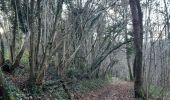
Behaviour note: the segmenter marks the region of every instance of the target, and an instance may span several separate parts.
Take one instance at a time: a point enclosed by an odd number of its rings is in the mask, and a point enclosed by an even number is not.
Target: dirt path
[[[110,85],[106,87],[103,87],[103,88],[93,92],[88,93],[87,95],[80,99],[78,100],[134,100],[133,97],[134,94],[133,89],[133,82],[121,81],[117,81],[115,82],[114,82]]]

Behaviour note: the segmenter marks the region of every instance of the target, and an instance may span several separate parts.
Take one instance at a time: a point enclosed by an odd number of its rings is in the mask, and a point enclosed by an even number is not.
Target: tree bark
[[[0,33],[0,40],[1,44],[0,42],[1,47],[0,56],[0,65],[2,65],[5,61],[5,57],[4,53],[5,55],[4,48],[4,43],[2,35]]]
[[[130,62],[130,57],[128,49],[128,44],[126,44],[126,54],[127,64],[129,72],[129,76],[131,81],[133,80],[133,76],[131,67]]]
[[[38,65],[38,57],[40,44],[41,30],[41,0],[37,0],[37,8],[38,22],[38,33],[37,40],[36,49],[35,53],[36,51],[35,56],[36,57],[35,60],[36,60],[35,64]]]
[[[128,23],[128,12],[129,14],[128,9],[128,3],[125,1],[123,1],[125,9],[124,7],[124,14],[123,15],[125,27],[125,41],[128,41],[128,31],[127,27]],[[130,57],[129,46],[130,48],[129,44],[126,44],[126,56],[127,64],[129,72],[129,77],[131,82],[133,79],[133,75],[131,66],[130,61]]]
[[[14,62],[15,52],[15,48],[16,42],[15,44],[16,40],[16,36],[18,24],[18,22],[17,24],[18,20],[17,15],[18,17],[17,12],[18,14],[17,10],[18,10],[16,5],[16,1],[14,0],[11,2],[14,10],[14,15],[13,28],[13,32],[12,43],[10,45],[10,52],[11,62]]]
[[[0,68],[0,100],[10,100],[10,97],[8,93],[7,89],[5,89],[6,82],[5,84],[3,74]]]
[[[133,27],[133,31],[134,43],[136,52],[135,55],[134,66],[133,64],[134,72],[134,76],[135,80],[134,78],[135,83],[134,86],[135,94],[135,98],[141,98],[142,96],[142,83],[143,79],[142,74],[142,55],[143,55],[142,51],[143,39],[143,26],[142,21],[143,23],[143,17],[142,17],[143,15],[141,10],[140,1],[138,0],[129,0],[130,7],[131,9],[132,17]]]
[[[29,49],[30,47],[29,54],[29,64],[30,68],[29,75],[29,84],[28,82],[29,86],[30,90],[31,89],[30,93],[31,91],[33,94],[34,90],[33,92],[33,87],[35,84],[35,79],[36,81],[35,76],[34,70],[35,66],[35,40],[34,25],[35,27],[34,23],[35,19],[33,18],[35,18],[34,13],[35,0],[31,0],[30,5],[30,13],[29,20],[30,34]]]
[[[12,0],[12,4],[15,14],[15,22],[13,28],[13,36],[12,45],[10,47],[11,56],[12,66],[11,71],[13,71],[19,64],[24,52],[26,47],[26,42],[27,44],[29,37],[30,39],[30,32],[26,31],[28,30],[26,26],[24,24],[25,20],[22,13],[21,8],[22,10],[21,5],[21,1],[19,0]],[[21,47],[20,51],[19,52],[16,56],[14,60],[15,50],[16,35],[17,29],[17,25],[18,27],[20,22],[21,29],[26,35],[25,40],[22,46]]]

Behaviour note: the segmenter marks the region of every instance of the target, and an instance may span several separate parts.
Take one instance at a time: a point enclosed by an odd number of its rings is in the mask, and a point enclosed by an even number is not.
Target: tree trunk
[[[127,4],[125,0],[123,3],[124,3],[124,8],[125,6],[124,11],[124,15],[123,15],[125,27],[125,41],[128,41],[128,31],[127,27],[128,23],[128,2]],[[129,44],[126,44],[126,56],[127,64],[129,72],[129,77],[131,81],[133,80],[133,76],[130,62],[130,55],[129,48]]]
[[[30,47],[29,54],[29,64],[30,68],[29,75],[29,88],[32,90],[29,92],[35,92],[33,90],[33,86],[35,86],[35,75],[34,71],[35,65],[35,41],[34,26],[34,20],[35,22],[34,17],[35,19],[34,12],[35,0],[31,0],[30,5],[30,13],[29,20],[30,34],[29,49]]]
[[[5,55],[4,50],[4,44],[3,39],[1,33],[0,35],[0,40],[1,44],[0,42],[1,47],[0,56],[0,65],[2,65],[5,61],[5,57],[4,53]]]
[[[13,71],[19,64],[25,50],[26,46],[27,43],[29,38],[30,38],[30,32],[25,31],[28,30],[26,26],[24,25],[23,24],[23,23],[25,19],[23,19],[23,18],[21,10],[21,1],[19,0],[12,0],[12,4],[15,14],[15,22],[13,28],[13,36],[12,45],[10,46],[10,50],[11,56],[12,66],[11,71]],[[20,29],[24,32],[26,33],[24,34],[27,34],[25,38],[25,40],[22,46],[21,47],[20,51],[19,52],[16,56],[14,60],[15,50],[16,34],[17,26],[19,25],[18,22],[20,22],[21,26],[25,28]]]
[[[0,100],[10,100],[10,97],[7,90],[5,88],[5,84],[3,74],[0,68]]]
[[[0,100],[2,100],[4,97],[4,91],[3,82],[2,71],[0,69]]]
[[[37,7],[38,21],[38,32],[37,41],[35,54],[35,58],[36,62],[35,60],[36,67],[38,64],[38,57],[40,44],[41,30],[41,0],[37,0]],[[38,68],[37,67],[37,69],[38,69]]]
[[[133,80],[133,76],[131,67],[130,62],[130,56],[128,52],[128,45],[126,43],[126,52],[127,64],[129,72],[129,76],[131,81]]]
[[[142,21],[143,23],[143,19],[142,15],[143,16],[140,5],[140,1],[138,0],[129,0],[129,2],[131,10],[132,15],[133,29],[134,43],[136,52],[135,57],[134,66],[133,64],[134,70],[134,74],[135,82],[134,86],[135,94],[135,98],[141,98],[142,96],[142,84],[143,80],[142,73],[142,57],[143,53],[142,53],[143,37],[143,26]]]
[[[16,56],[15,61],[13,61],[11,71],[12,71],[18,66],[19,66],[20,61],[22,57],[26,47],[26,43],[27,43],[30,36],[30,33],[28,33],[28,35],[23,44],[19,52]]]
[[[19,16],[17,14],[16,1],[14,0],[12,1],[12,5],[14,10],[14,16],[15,14],[14,18],[13,27],[13,32],[12,43],[10,45],[10,52],[11,62],[14,62],[15,53],[15,49],[16,35],[18,25],[17,20],[18,22],[17,18],[18,20],[17,16]]]

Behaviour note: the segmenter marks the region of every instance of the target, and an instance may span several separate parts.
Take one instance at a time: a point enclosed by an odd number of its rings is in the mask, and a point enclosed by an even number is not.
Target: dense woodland
[[[136,100],[170,100],[170,0],[0,0],[0,64],[1,68],[0,73],[0,100],[94,100],[92,98],[86,99],[85,95],[94,91],[114,84],[113,81],[119,80],[133,83],[132,98],[122,98],[118,97],[110,99],[99,99],[102,100],[130,100],[133,98]],[[122,87],[127,88],[128,84]]]

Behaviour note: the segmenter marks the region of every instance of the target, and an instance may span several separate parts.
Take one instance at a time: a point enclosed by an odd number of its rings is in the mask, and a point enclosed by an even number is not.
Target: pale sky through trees
[[[160,28],[160,30],[164,27],[163,24],[164,20],[164,16],[161,12],[165,11],[164,5],[164,1],[162,0],[149,0],[150,1],[153,2],[149,4],[152,4],[148,7],[151,8],[150,16],[148,10],[146,12],[146,7],[143,6],[143,10],[142,8],[143,14],[143,21],[144,19],[143,23],[144,25],[147,23],[145,23],[148,18],[149,15],[150,17],[150,19],[152,23],[158,23],[160,24],[159,28]],[[66,4],[63,4],[63,7],[62,18],[65,19],[67,18],[67,8]],[[109,16],[113,16],[111,17],[115,16],[114,13],[113,9],[107,9],[106,11],[108,12]],[[158,29],[157,27],[154,27],[155,32],[154,36],[154,38],[156,41],[159,36],[159,33],[156,32]],[[108,16],[107,19],[108,17],[107,21],[108,19],[107,23],[110,24],[108,23],[112,24],[113,23],[112,20],[112,18],[111,20]],[[132,24],[130,23],[129,22],[128,26],[127,26],[129,30],[132,30]],[[146,4],[145,2],[149,1],[148,0],[141,0],[143,1],[140,3],[144,3]],[[85,2],[88,0],[83,0],[81,1]],[[167,6],[169,11],[170,11],[170,10],[169,6]],[[98,0],[99,3],[101,1],[102,3],[102,0]],[[146,29],[150,30],[148,26]],[[116,2],[116,0],[113,0],[113,2]],[[166,4],[169,5],[169,3]],[[116,16],[118,16],[117,14]]]
[[[107,96],[106,100],[122,99],[121,100],[137,99],[146,100],[144,99],[161,100],[159,99],[169,100],[170,96],[170,65],[170,0],[0,0],[0,99],[7,100],[12,97],[16,100],[24,99],[25,100],[41,99],[68,100],[102,100]]]
[[[162,29],[163,27],[161,24],[163,24],[162,22],[164,21],[164,17],[161,13],[161,11],[163,12],[165,10],[164,5],[164,1],[162,0],[149,0],[153,2],[151,6],[152,7],[154,8],[151,10],[150,17],[152,23],[156,23],[159,22],[160,24],[160,27],[159,28]],[[63,8],[62,17],[64,19],[68,16],[66,16],[67,14],[67,9],[66,4],[63,4]],[[147,17],[149,13],[149,12],[145,10],[145,7],[142,8],[144,8],[143,11],[143,15],[144,23],[143,21],[144,25],[146,21],[145,20],[149,17]],[[112,9],[108,9],[107,11],[110,16],[114,16],[114,12],[113,14],[114,11]],[[157,39],[158,35],[159,37],[159,32],[158,34],[154,34],[155,39]],[[133,26],[129,25],[128,24],[128,29],[132,30],[130,29],[132,29],[131,27]],[[1,27],[0,30],[1,34],[3,33],[3,29]],[[142,0],[142,2],[140,3],[144,3],[148,0]],[[154,10],[156,9],[160,10],[159,15],[157,11]],[[81,1],[85,2],[88,0],[83,0]],[[170,10],[169,6],[167,6],[169,11],[170,11]],[[108,21],[108,23],[112,23],[112,21]],[[157,28],[155,28],[155,33],[157,29]],[[113,0],[114,3],[116,0]],[[101,1],[103,0],[99,0],[97,1]],[[169,5],[169,3],[166,4]],[[2,19],[1,17],[0,21]]]

